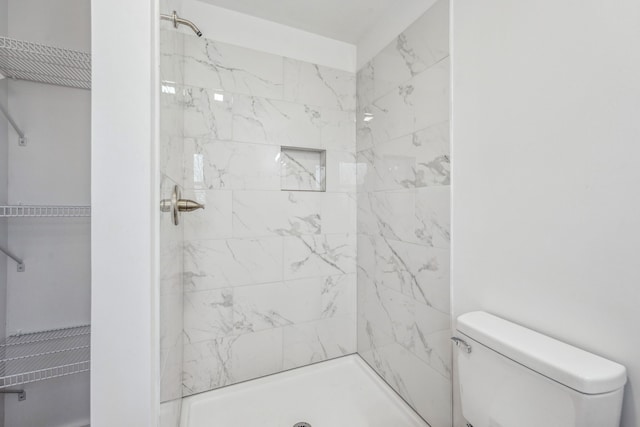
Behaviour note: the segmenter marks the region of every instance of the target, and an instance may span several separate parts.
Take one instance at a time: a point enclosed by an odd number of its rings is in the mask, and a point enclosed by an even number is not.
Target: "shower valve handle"
[[[170,199],[163,199],[160,203],[160,210],[163,212],[171,212],[174,225],[179,225],[179,216],[180,212],[191,212],[200,209],[205,209],[204,205],[194,201],[181,198],[181,192],[179,187],[175,185]]]
[[[194,201],[186,199],[179,199],[177,202],[177,208],[179,212],[191,212],[198,209],[204,209],[205,207],[204,205]]]

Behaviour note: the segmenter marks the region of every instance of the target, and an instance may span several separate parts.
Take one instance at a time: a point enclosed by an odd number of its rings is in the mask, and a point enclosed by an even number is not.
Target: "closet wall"
[[[14,130],[2,131],[8,137],[7,160],[8,185],[0,185],[0,191],[8,191],[7,200],[9,204],[90,205],[90,91],[23,81],[7,81],[9,111],[28,137],[27,147],[20,147]],[[13,263],[7,264],[6,281],[6,333],[31,332],[86,324],[90,324],[90,220],[86,218],[18,218],[9,220],[7,246],[25,259],[26,271],[18,274]],[[9,0],[7,6],[7,35],[13,38],[90,52],[90,2],[86,0]],[[19,402],[15,395],[4,396],[6,427],[30,426],[34,427],[79,426],[89,424],[89,373],[85,373],[24,385],[28,400]]]
[[[6,204],[7,200],[8,186],[8,130],[8,122],[2,117],[0,117],[0,204]],[[5,338],[6,318],[7,261],[4,256],[0,254],[0,340]],[[6,36],[7,32],[7,23],[8,0],[0,0],[0,36]],[[0,246],[7,248],[7,236],[8,232],[6,219],[0,219]],[[7,83],[6,79],[0,79],[0,105],[6,108],[7,104]],[[4,399],[0,396],[0,427],[4,427]]]

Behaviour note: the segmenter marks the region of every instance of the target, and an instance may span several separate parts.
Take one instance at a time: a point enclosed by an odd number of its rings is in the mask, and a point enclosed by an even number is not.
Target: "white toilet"
[[[457,336],[452,338],[458,347],[458,367],[462,412],[469,425],[476,427],[619,427],[624,387],[626,380],[626,368],[621,365],[479,310],[459,316],[457,320]]]

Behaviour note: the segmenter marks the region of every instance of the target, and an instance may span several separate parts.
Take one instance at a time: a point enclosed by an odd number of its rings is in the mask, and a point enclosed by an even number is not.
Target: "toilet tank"
[[[626,368],[621,365],[513,323],[485,312],[471,312],[458,317],[456,339],[463,340],[458,342],[458,375],[460,388],[462,412],[468,423],[474,427],[619,427],[624,386],[626,382]]]

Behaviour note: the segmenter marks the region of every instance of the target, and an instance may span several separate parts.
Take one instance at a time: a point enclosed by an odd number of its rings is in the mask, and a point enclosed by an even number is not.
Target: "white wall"
[[[206,38],[274,54],[343,70],[352,72],[356,71],[356,49],[354,45],[335,40],[269,21],[211,5],[197,0],[184,0],[179,15],[196,23]],[[189,28],[183,30],[190,32]],[[162,13],[170,13],[169,10]]]
[[[157,119],[158,115],[158,9],[156,0],[141,1],[117,0],[110,1],[92,0],[92,52],[93,56],[92,91],[92,359],[91,386],[91,427],[144,427],[157,425],[159,369],[157,271],[158,201]]]
[[[6,203],[8,194],[8,138],[9,126],[5,118],[0,116],[0,204]],[[11,262],[7,260],[5,256],[0,253],[0,339],[5,338],[6,316],[6,304],[7,268]],[[8,23],[7,18],[8,4],[7,0],[0,0],[0,36],[6,36]],[[0,222],[0,246],[7,248],[7,220],[3,218]],[[6,79],[0,79],[0,104],[6,108],[7,104],[7,83]],[[0,427],[4,427],[4,398],[0,398]]]
[[[640,288],[640,190],[640,143],[640,3],[634,0],[547,1],[527,2],[458,0],[453,2],[453,116],[453,256],[452,275],[454,315],[481,308],[627,365],[629,377],[623,412],[623,427],[640,426],[640,346],[638,340]]]

